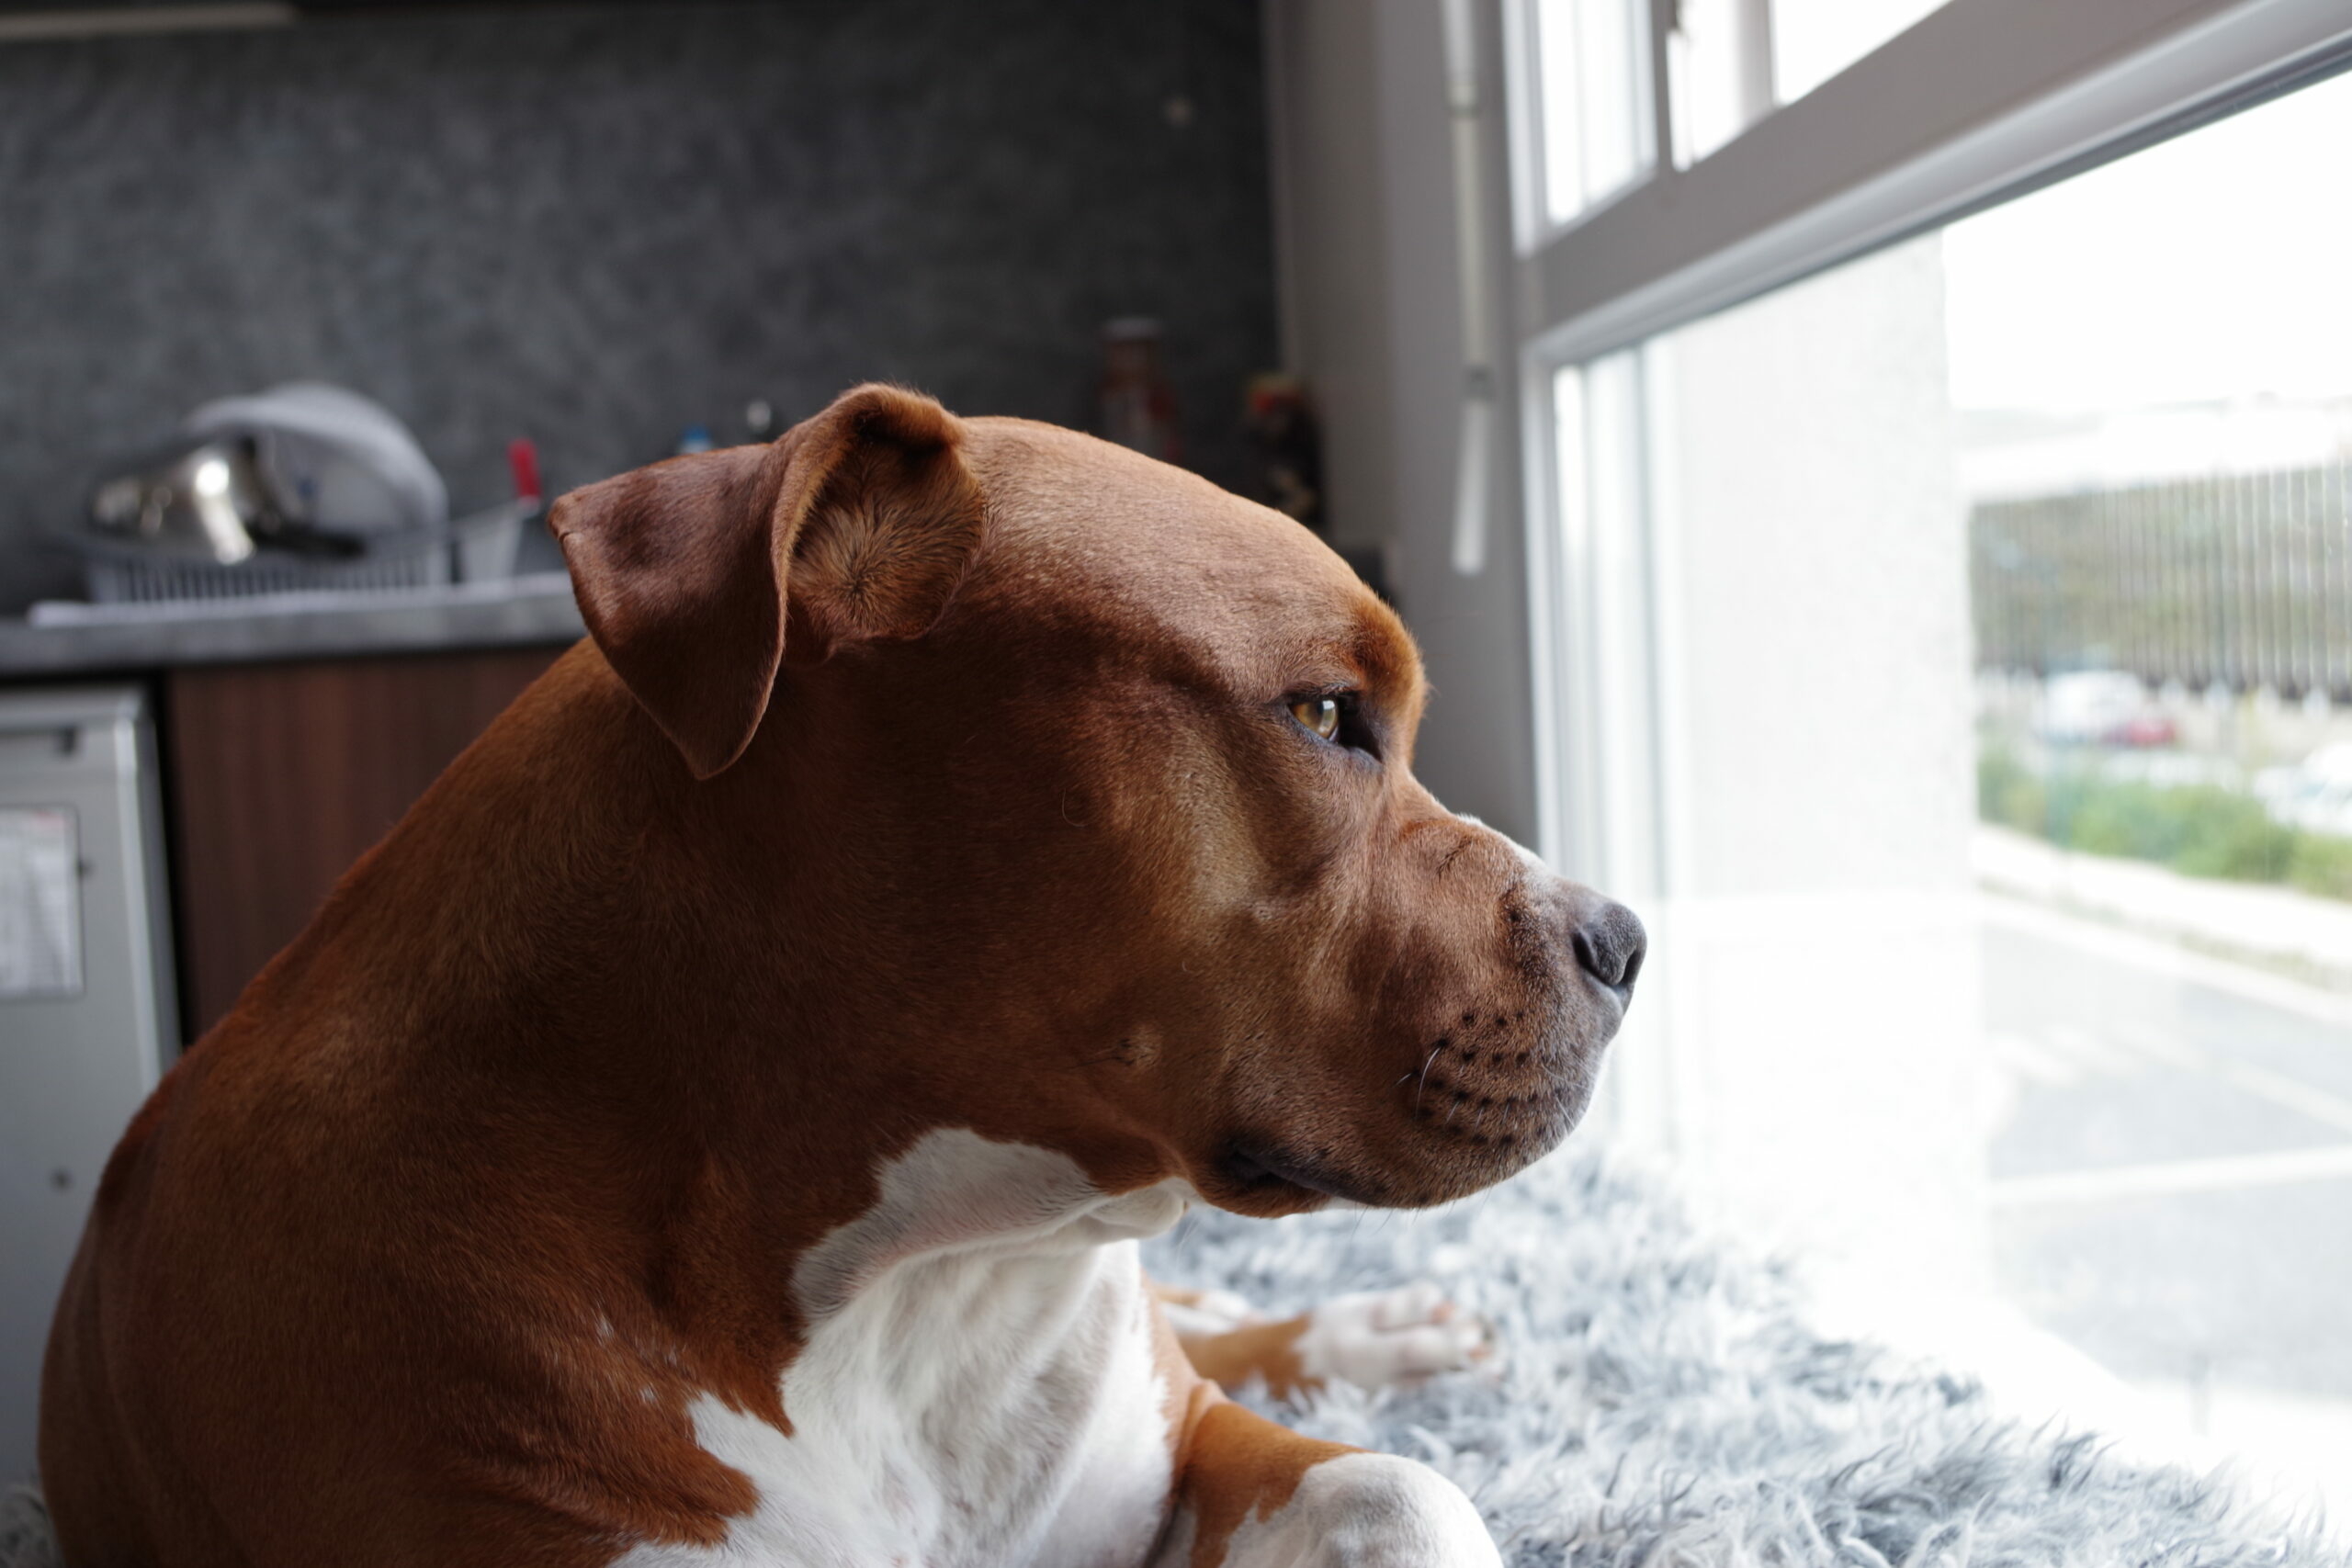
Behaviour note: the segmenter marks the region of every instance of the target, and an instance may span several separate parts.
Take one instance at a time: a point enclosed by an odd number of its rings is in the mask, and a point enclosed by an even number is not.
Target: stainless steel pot
[[[91,498],[88,521],[93,531],[116,542],[134,545],[171,557],[232,565],[249,559],[257,547],[257,536],[281,532],[284,516],[258,468],[253,441],[243,438],[191,437],[174,444],[96,487]]]

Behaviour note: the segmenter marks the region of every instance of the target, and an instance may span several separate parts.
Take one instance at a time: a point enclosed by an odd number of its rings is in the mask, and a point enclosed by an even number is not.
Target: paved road
[[[2221,982],[2211,969],[2113,948],[2086,948],[2040,930],[1993,923],[1984,932],[1984,1012],[2001,1082],[1991,1149],[1996,1261],[2005,1291],[2038,1320],[2128,1379],[2231,1382],[2329,1399],[2352,1399],[2352,1028],[2312,1010]]]

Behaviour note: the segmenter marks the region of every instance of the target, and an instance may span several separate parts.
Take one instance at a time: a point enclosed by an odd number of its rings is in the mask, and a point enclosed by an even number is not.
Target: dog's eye
[[[1298,723],[1323,739],[1336,739],[1340,728],[1342,715],[1340,701],[1329,695],[1296,699],[1290,704],[1289,711]]]

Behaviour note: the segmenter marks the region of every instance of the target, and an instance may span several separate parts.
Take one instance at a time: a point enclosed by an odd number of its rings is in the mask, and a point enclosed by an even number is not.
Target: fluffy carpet
[[[1510,1362],[1498,1377],[1458,1376],[1372,1395],[1338,1388],[1302,1408],[1251,1403],[1310,1435],[1420,1458],[1450,1474],[1479,1505],[1512,1568],[2023,1568],[2027,1565],[2134,1565],[2138,1568],[2343,1568],[2352,1556],[2329,1545],[2312,1522],[2280,1517],[2217,1481],[2118,1461],[2094,1438],[2000,1420],[1973,1384],[1809,1331],[1789,1273],[1697,1229],[1655,1183],[1590,1155],[1571,1151],[1467,1203],[1420,1216],[1333,1213],[1270,1225],[1198,1213],[1150,1250],[1155,1273],[1188,1283],[1221,1282],[1267,1309],[1295,1310],[1321,1295],[1428,1276],[1496,1323]]]
[[[16,1486],[0,1493],[0,1568],[62,1568],[47,1522],[47,1515],[36,1492],[28,1486]]]
[[[2346,1568],[2352,1556],[2330,1547],[2312,1525],[2273,1515],[2220,1483],[2114,1461],[2094,1438],[2001,1421],[1973,1386],[1807,1330],[1786,1273],[1698,1232],[1653,1185],[1591,1156],[1550,1160],[1491,1194],[1430,1215],[1340,1213],[1268,1224],[1200,1213],[1149,1249],[1156,1273],[1194,1286],[1224,1284],[1268,1308],[1285,1309],[1329,1294],[1431,1276],[1497,1325],[1510,1360],[1498,1375],[1454,1377],[1373,1395],[1340,1388],[1300,1407],[1275,1409],[1255,1390],[1243,1396],[1312,1435],[1422,1458],[1453,1476],[1480,1506],[1514,1568],[2024,1568],[2029,1565],[2165,1568]],[[0,1568],[55,1568],[37,1500],[22,1492],[0,1501]]]

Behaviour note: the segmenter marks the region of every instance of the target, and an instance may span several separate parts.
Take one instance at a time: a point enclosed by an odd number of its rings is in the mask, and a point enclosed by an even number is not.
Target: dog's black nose
[[[1576,929],[1570,941],[1580,966],[1602,985],[1623,996],[1629,996],[1644,962],[1646,947],[1645,932],[1640,919],[1629,909],[1614,902],[1603,901]]]

